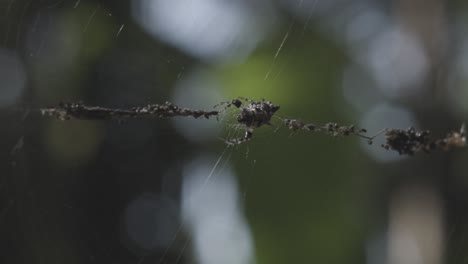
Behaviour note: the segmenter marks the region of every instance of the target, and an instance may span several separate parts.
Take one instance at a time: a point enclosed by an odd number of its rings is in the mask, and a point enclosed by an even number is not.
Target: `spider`
[[[225,109],[233,105],[238,108],[241,112],[237,116],[237,121],[245,127],[245,132],[244,137],[240,138],[231,139],[225,142],[231,145],[237,145],[250,140],[253,136],[253,130],[261,126],[266,124],[271,125],[270,121],[275,112],[279,110],[280,106],[279,105],[275,105],[270,101],[265,101],[262,97],[261,101],[256,101],[242,97],[238,97],[240,98],[225,102],[218,105],[226,104]],[[246,102],[249,104],[243,104],[241,100]]]

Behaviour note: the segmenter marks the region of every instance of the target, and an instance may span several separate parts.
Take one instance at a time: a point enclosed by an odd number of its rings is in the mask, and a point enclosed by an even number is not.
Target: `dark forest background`
[[[448,131],[458,129],[468,114],[468,2],[462,1],[424,0],[380,0],[374,1],[316,0],[192,0],[50,1],[0,0],[0,263],[388,263],[464,263],[468,257],[468,153],[463,149],[406,157],[380,148],[378,142],[371,146],[357,137],[335,138],[320,134],[294,133],[281,126],[281,120],[274,118],[273,125],[255,130],[253,140],[241,145],[227,148],[224,139],[244,136],[235,121],[236,109],[226,109],[219,120],[181,118],[149,120],[97,121],[72,120],[64,122],[41,115],[38,109],[64,102],[84,102],[91,105],[123,108],[169,101],[181,106],[209,110],[218,103],[242,96],[257,100],[264,98],[281,106],[277,117],[296,118],[318,123],[337,122],[367,128],[371,135],[386,127],[430,129],[434,135],[444,136]]]

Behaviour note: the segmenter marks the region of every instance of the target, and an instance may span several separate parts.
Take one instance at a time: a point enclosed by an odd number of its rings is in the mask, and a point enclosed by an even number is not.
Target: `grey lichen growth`
[[[116,119],[139,118],[160,118],[180,116],[197,118],[202,117],[208,118],[212,116],[216,116],[220,113],[217,111],[211,111],[195,110],[187,108],[181,108],[169,102],[162,104],[151,104],[141,107],[136,107],[128,109],[117,109],[94,106],[88,106],[81,103],[60,103],[58,107],[52,107],[41,109],[41,114],[55,117],[60,120],[79,119],[97,120]]]

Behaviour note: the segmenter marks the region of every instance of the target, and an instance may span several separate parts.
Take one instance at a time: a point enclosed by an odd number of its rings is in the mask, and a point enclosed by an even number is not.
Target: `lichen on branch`
[[[412,127],[405,130],[401,129],[388,129],[385,133],[386,143],[381,146],[388,150],[394,150],[401,154],[413,155],[414,153],[422,151],[428,153],[437,149],[447,150],[456,147],[466,147],[466,131],[465,126],[463,123],[459,131],[449,132],[444,138],[434,138],[430,136],[431,132],[427,130],[421,131],[417,131]]]
[[[196,118],[203,117],[208,118],[212,116],[216,116],[220,113],[217,111],[212,111],[194,110],[187,108],[181,108],[169,102],[162,104],[150,104],[140,107],[135,107],[128,109],[118,109],[95,106],[88,106],[81,103],[60,103],[57,107],[41,108],[42,115],[53,116],[61,120],[78,119],[99,120],[116,119],[139,118],[161,118],[181,116],[184,117],[192,117]]]

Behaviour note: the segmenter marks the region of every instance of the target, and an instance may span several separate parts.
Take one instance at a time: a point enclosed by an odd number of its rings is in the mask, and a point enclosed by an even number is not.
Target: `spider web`
[[[366,36],[341,29],[347,28],[344,17],[355,15],[361,7],[374,6],[364,1],[351,4],[338,1],[323,2],[302,0],[278,4],[273,9],[269,1],[256,1],[259,6],[245,9],[235,1],[213,1],[204,15],[219,12],[224,5],[243,14],[241,26],[229,12],[213,18],[217,25],[204,31],[198,4],[179,1],[172,11],[157,14],[171,23],[166,30],[152,26],[162,24],[160,20],[142,22],[131,13],[150,1],[129,1],[123,4],[111,1],[64,0],[58,1],[7,0],[0,3],[0,63],[4,85],[0,90],[0,117],[5,125],[0,133],[3,148],[0,182],[0,247],[9,254],[0,257],[0,263],[36,263],[40,258],[47,262],[178,263],[253,263],[282,263],[312,261],[347,263],[352,259],[368,259],[368,264],[385,262],[387,250],[395,256],[402,252],[412,261],[428,252],[425,244],[401,233],[406,225],[417,229],[411,219],[425,216],[433,221],[421,220],[421,228],[442,241],[444,209],[449,215],[447,245],[452,245],[453,259],[465,261],[463,249],[467,243],[463,214],[455,213],[464,209],[464,180],[461,176],[445,181],[447,195],[436,188],[417,188],[396,192],[399,180],[376,177],[376,165],[366,160],[352,141],[315,137],[280,129],[284,116],[322,122],[344,118],[338,112],[351,112],[345,102],[330,99],[339,96],[329,88],[335,65],[346,59],[335,55],[344,49],[352,55],[363,55],[354,47],[336,48],[316,30],[342,37],[349,33],[365,47]],[[191,120],[180,118],[166,120],[86,121],[59,122],[40,116],[39,108],[56,104],[61,101],[83,101],[90,104],[122,108],[169,101],[184,107],[209,110],[217,103],[235,98],[240,95],[259,101],[263,96],[282,106],[280,114],[274,116],[273,125],[254,129],[253,139],[245,144],[230,146],[224,142],[243,137],[246,129],[235,120],[240,109],[225,109],[218,120]],[[390,163],[378,170],[380,176],[389,170],[396,175],[416,174],[416,167],[435,177],[424,165],[399,170]],[[466,170],[462,155],[456,154],[452,166],[462,173]],[[367,232],[361,231],[369,221],[376,229]],[[346,78],[361,80],[353,69]],[[166,1],[152,1],[160,3],[157,10],[166,10]],[[436,256],[444,246],[432,244]],[[390,213],[388,230],[381,222]],[[316,26],[334,20],[332,28]],[[365,218],[366,214],[379,215],[379,220]],[[367,92],[355,98],[375,98]],[[180,21],[192,26],[177,29]],[[140,19],[149,14],[140,10]],[[451,206],[441,205],[447,198]],[[266,17],[267,22],[251,17]]]
[[[19,13],[19,20],[14,43],[14,49],[17,50],[25,49],[29,56],[41,59],[41,57],[47,56],[51,56],[51,43],[48,39],[53,38],[55,34],[59,34],[56,27],[61,23],[59,18],[52,13],[63,10],[67,12],[75,13],[84,12],[81,18],[77,31],[82,33],[83,39],[88,35],[92,35],[96,25],[114,15],[109,11],[100,3],[96,3],[78,0],[74,2],[62,1],[53,2],[37,6],[31,1],[24,2],[12,0],[8,4],[6,13],[7,27],[5,35],[5,47],[11,37],[10,22],[9,18],[14,6],[18,5]],[[199,192],[204,193],[206,188],[209,184],[212,177],[219,177],[224,168],[229,162],[232,152],[235,148],[226,146],[216,160],[211,170],[203,181],[203,184]],[[18,157],[23,155],[24,147],[26,142],[26,149],[31,149],[28,141],[35,141],[32,135],[22,135],[14,145],[11,150],[10,154],[13,160],[14,166],[25,166],[24,161],[17,161]],[[226,139],[235,138],[239,138],[243,133],[244,128],[236,124],[227,124],[227,132],[224,134]],[[274,56],[272,67],[273,67],[288,38],[294,24],[292,21]],[[160,262],[166,261],[168,251],[173,250],[173,244],[176,240],[182,228],[181,224],[177,229],[176,233],[162,255]],[[180,261],[190,240],[191,235],[189,230],[187,237],[175,259],[176,263]],[[117,23],[112,30],[115,38],[119,37],[126,23]],[[165,55],[156,54],[159,60],[170,67],[174,67],[172,59],[165,58]],[[18,108],[14,107],[9,108],[21,111],[26,109],[37,114],[38,109],[33,107],[28,107],[26,102],[23,107]],[[121,142],[122,136],[117,135],[117,140],[109,139],[109,141],[118,143],[124,149],[129,142]],[[177,74],[176,79],[180,79],[183,74],[185,66],[175,66],[181,70]],[[144,124],[131,122],[128,126],[132,125],[132,129],[140,127],[145,128]],[[75,210],[75,206],[66,201],[62,205],[68,209]],[[78,156],[71,156],[68,161],[80,158],[80,151],[79,147],[76,151]],[[129,127],[121,129],[123,134],[128,133]],[[6,215],[11,206],[7,206],[2,214]],[[22,39],[26,42],[33,41],[33,44],[22,44]],[[215,173],[221,163],[223,164],[221,169]],[[247,196],[247,190],[243,194],[244,200]],[[76,129],[82,124],[73,124]],[[245,155],[247,158],[250,150],[246,150]],[[28,123],[20,123],[21,126],[26,126]],[[130,102],[124,102],[124,104],[132,104],[131,99]],[[55,129],[66,129],[63,126]],[[38,196],[44,195],[40,193],[34,194]],[[35,13],[30,17],[29,12]],[[89,130],[93,131],[93,124]],[[120,40],[114,39],[113,42],[117,42]],[[62,52],[75,52],[66,50]],[[38,118],[36,114],[32,119]],[[229,152],[226,159],[226,151]],[[30,41],[28,37],[34,38]],[[86,40],[83,42],[86,47]],[[26,119],[26,114],[24,118],[22,122]],[[86,153],[81,153],[81,155],[86,155]],[[60,50],[54,52],[60,53]],[[59,95],[56,98],[61,99]],[[23,131],[27,128],[21,128]],[[143,257],[140,262],[144,261]],[[48,92],[43,90],[40,92]],[[76,47],[69,47],[72,49]]]
[[[89,36],[95,34],[96,28],[116,16],[101,3],[85,1],[61,1],[50,3],[42,3],[37,7],[33,1],[23,2],[17,0],[8,2],[6,15],[7,25],[7,29],[5,32],[5,47],[12,46],[15,51],[19,54],[26,53],[28,57],[29,63],[33,64],[47,56],[52,56],[48,59],[55,63],[54,59],[61,60],[65,53],[76,52],[81,52],[74,50],[55,50],[58,55],[54,57],[49,54],[54,44],[50,39],[62,34],[81,34],[83,46],[87,46],[88,42],[85,39]],[[34,135],[27,132],[27,127],[39,120],[39,107],[45,102],[40,93],[47,93],[50,91],[45,90],[35,91],[39,93],[38,100],[30,100],[20,107],[16,106],[12,106],[5,108],[9,116],[18,121],[11,127],[13,131],[18,130],[22,134],[12,146],[7,160],[11,160],[11,175],[20,175],[25,178],[30,177],[30,172],[23,170],[28,167],[33,166],[37,162],[35,157],[29,163],[24,159],[36,152],[41,152],[43,148],[35,143],[37,140]],[[46,133],[59,133],[48,139],[53,142],[46,142],[46,145],[51,143],[56,152],[64,147],[68,151],[77,155],[72,154],[62,160],[57,160],[61,165],[55,169],[62,171],[66,171],[70,168],[75,166],[82,167],[84,163],[71,165],[81,158],[91,154],[82,149],[77,145],[67,143],[72,138],[68,136],[71,131],[66,126],[71,126],[77,135],[83,135],[83,133],[95,133],[98,129],[95,124],[86,122],[84,123],[72,121],[72,124],[49,124],[54,132],[50,130]],[[35,182],[29,189],[31,199],[37,199],[39,204],[37,212],[32,212],[31,215],[41,214],[41,212],[52,211],[59,213],[63,212],[64,210],[74,214],[77,218],[81,220],[85,218],[89,209],[83,207],[83,201],[88,199],[72,198],[64,198],[63,202],[58,202],[58,205],[51,206],[49,201],[43,201],[45,194],[36,187],[43,184],[39,182]],[[106,144],[116,145],[117,150],[121,151],[142,143],[129,138],[131,130],[136,129],[143,131],[147,131],[152,128],[148,124],[137,121],[125,121],[117,126],[111,123],[104,124],[119,132],[105,135],[100,139],[91,139],[95,144],[100,140]],[[139,262],[143,262],[147,259],[156,259],[161,256],[160,262],[171,261],[172,257],[167,255],[168,250],[172,252],[177,251],[178,245],[175,249],[172,244],[178,237],[183,226],[180,224],[176,233],[170,240],[169,246],[161,246],[160,249],[165,249],[162,255],[149,250],[143,246],[138,246],[136,242],[131,241],[127,238],[122,239],[124,245],[138,255],[148,256],[140,259]],[[19,194],[9,194],[15,183],[11,178],[4,178],[2,184],[2,189],[8,200],[1,212],[2,220],[8,221],[13,218],[15,206],[23,197]],[[228,164],[232,151],[227,145],[218,158],[215,164],[206,178],[199,192],[204,193],[206,188],[209,184],[212,177],[218,176]],[[89,255],[85,256],[91,259],[102,259],[110,256],[103,254],[106,250],[115,255],[117,247],[111,243],[108,239],[96,237],[87,247],[91,247],[95,243],[104,242],[101,247],[94,251],[85,247],[84,252],[89,251]],[[158,64],[162,63],[175,72],[174,80],[184,78],[185,62],[181,63],[177,62],[178,58],[168,58],[166,54],[158,53],[152,55],[156,58]],[[140,208],[150,202],[154,202],[153,207],[164,202],[162,198],[152,196],[147,193],[129,204],[126,210],[138,214],[142,213],[134,211],[139,210],[148,210],[148,208]],[[112,43],[120,43],[119,37],[127,33],[123,30],[126,23],[118,21],[109,27],[113,32],[109,34],[114,36],[110,38]],[[76,28],[67,29],[69,32],[62,32],[60,27],[62,23],[66,23],[60,15],[63,12],[68,13],[73,19],[77,19]],[[238,131],[242,129],[239,126],[227,125],[227,132],[220,134],[224,137],[228,138],[240,136]],[[176,262],[182,262],[187,247],[190,240],[190,235],[186,235],[187,237],[175,259]],[[20,12],[19,18],[18,27],[13,34],[11,29],[10,20],[18,18],[14,11]],[[117,106],[124,107],[136,104],[131,98],[125,98],[122,102],[117,104]],[[158,129],[158,133],[164,136],[169,136],[174,133],[166,128]],[[42,224],[44,227],[43,235],[58,235],[53,233],[47,224]],[[99,100],[99,94],[97,94],[95,103],[115,105],[117,103],[104,100]],[[59,91],[59,95],[54,97],[58,100],[67,100],[67,93],[61,93],[66,96],[62,99]],[[30,252],[25,252],[25,258],[35,258]],[[130,230],[133,236],[140,235],[138,230]],[[31,206],[32,200],[26,199],[25,206]],[[98,230],[97,235],[100,236],[107,233],[102,230]],[[121,222],[131,222],[136,221],[133,219],[125,219]],[[77,227],[67,230],[71,232],[78,232]],[[143,133],[139,135],[150,139],[150,135]],[[127,257],[130,261],[124,263],[135,263],[138,261],[131,261],[131,256]],[[21,223],[18,227],[25,226],[29,227],[28,223]],[[161,208],[161,211],[171,213],[169,209]],[[78,184],[70,190],[79,189],[80,184]],[[74,241],[64,240],[68,246]],[[83,182],[75,177],[72,181],[79,182]],[[15,116],[25,113],[21,119]],[[215,171],[221,163],[222,167],[219,171]],[[77,97],[72,96],[68,98],[82,98],[79,94]],[[15,32],[14,42],[10,39]],[[33,44],[27,42],[31,41],[30,37],[34,40]],[[84,139],[85,145],[90,142],[85,143],[90,139]],[[60,196],[52,191],[53,196]],[[48,99],[50,103],[56,99]],[[142,163],[138,162],[141,166],[145,166]],[[64,63],[62,60],[56,63]],[[87,163],[93,159],[87,159]],[[84,52],[85,56],[90,53]],[[80,41],[80,39],[76,39],[73,41]],[[167,196],[175,195],[169,193]],[[175,196],[171,199],[178,199]],[[27,217],[25,214],[20,217]],[[38,108],[33,106],[38,104]],[[220,123],[223,124],[222,117]],[[80,133],[79,129],[84,129]],[[41,173],[46,173],[46,169]],[[78,224],[83,223],[78,220]],[[146,159],[144,163],[149,162]],[[57,185],[60,181],[55,182]],[[62,129],[69,130],[67,132]],[[68,159],[65,163],[62,162]],[[155,217],[150,215],[145,216]],[[65,138],[59,138],[65,136]]]

